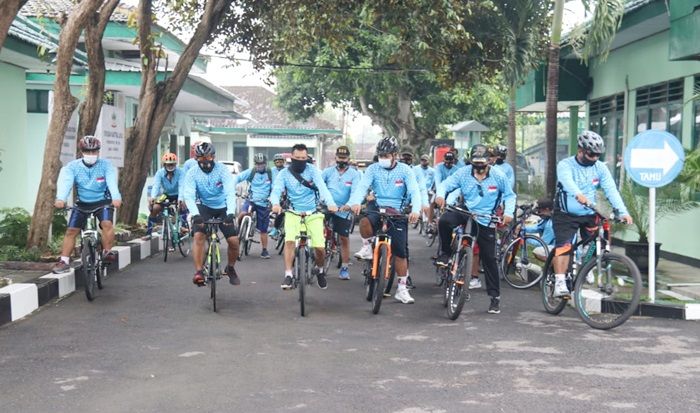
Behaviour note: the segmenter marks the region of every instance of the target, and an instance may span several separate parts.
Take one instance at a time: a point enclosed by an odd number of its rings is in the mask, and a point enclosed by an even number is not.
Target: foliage
[[[591,57],[597,56],[602,60],[606,60],[610,46],[621,24],[625,6],[625,0],[582,0],[586,12],[590,12],[594,7],[592,19],[588,22],[579,25],[574,28],[569,35],[568,41],[584,62],[587,63]]]
[[[2,208],[0,212],[2,216],[2,220],[0,220],[0,245],[15,245],[13,246],[21,247],[25,245],[29,228],[31,217],[25,209],[21,208]]]
[[[41,257],[41,252],[37,247],[33,247],[28,249],[23,246],[9,245],[0,245],[0,261],[39,261]]]
[[[693,197],[695,193],[700,192],[700,147],[691,152],[686,152],[684,167],[676,181],[683,183],[687,191],[686,196]]]

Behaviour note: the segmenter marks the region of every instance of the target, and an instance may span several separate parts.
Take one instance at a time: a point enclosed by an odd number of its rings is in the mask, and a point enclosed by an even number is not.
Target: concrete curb
[[[59,274],[49,273],[25,283],[11,284],[0,289],[0,326],[10,323],[23,318],[54,299],[66,296],[74,292],[78,288],[82,287],[83,273],[80,260],[76,260],[69,273]],[[127,246],[118,246],[111,249],[117,252],[118,257],[117,262],[109,268],[109,275],[117,273],[129,265],[149,257],[162,250],[162,240],[159,235],[155,235],[150,241],[136,240],[129,241]]]

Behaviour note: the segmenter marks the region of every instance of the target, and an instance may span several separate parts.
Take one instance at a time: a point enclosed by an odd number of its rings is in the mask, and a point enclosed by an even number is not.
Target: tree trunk
[[[119,216],[120,220],[129,225],[135,225],[138,218],[139,205],[149,166],[161,132],[192,66],[199,54],[201,48],[219,24],[230,7],[232,0],[210,0],[206,3],[202,17],[190,41],[181,55],[169,79],[160,82],[156,80],[157,68],[155,61],[155,54],[150,40],[152,8],[151,0],[141,0],[138,7],[139,40],[142,58],[142,81],[139,106],[136,122],[127,137],[124,164],[120,177],[120,185],[123,201],[123,206]]]
[[[27,242],[28,247],[36,246],[42,248],[46,246],[48,241],[49,229],[53,214],[53,208],[56,192],[56,180],[61,167],[60,153],[66,128],[71,117],[79,101],[71,94],[69,82],[74,53],[82,30],[90,15],[94,13],[103,0],[83,0],[73,9],[60,33],[57,56],[53,106],[45,146],[42,172]]]
[[[0,50],[1,50],[12,23],[18,12],[27,1],[28,0],[0,0]]]
[[[517,151],[516,142],[516,107],[515,98],[516,90],[515,86],[511,86],[509,97],[508,127],[508,133],[507,146],[508,148],[506,160],[511,166],[513,170],[515,180],[517,175],[516,149]]]
[[[551,40],[549,48],[548,61],[547,93],[546,96],[546,132],[545,141],[546,161],[545,183],[546,197],[553,199],[556,187],[557,141],[557,114],[559,71],[560,43],[564,0],[555,0],[555,4]]]
[[[119,3],[119,0],[107,0],[98,13],[94,13],[89,19],[85,32],[85,45],[88,57],[88,80],[85,100],[80,106],[79,111],[78,140],[86,135],[94,135],[96,127],[98,122],[103,100],[105,81],[105,60],[104,53],[101,41],[107,24],[114,10]]]

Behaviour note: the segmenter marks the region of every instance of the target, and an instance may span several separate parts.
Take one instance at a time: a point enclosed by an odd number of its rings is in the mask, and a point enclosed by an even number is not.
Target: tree
[[[554,9],[548,55],[548,68],[546,102],[546,136],[545,140],[546,156],[546,163],[545,184],[547,197],[553,198],[556,186],[556,152],[557,140],[556,131],[559,76],[559,62],[563,14],[565,0],[554,0]],[[595,9],[590,25],[583,30],[575,31],[570,43],[579,54],[583,61],[587,63],[589,58],[598,55],[603,59],[607,56],[607,52],[620,24],[624,9],[624,0],[581,0],[587,11],[594,5]]]
[[[72,66],[74,53],[83,28],[89,19],[102,3],[102,0],[82,0],[73,10],[68,17],[60,32],[57,56],[53,106],[44,151],[43,167],[27,242],[28,246],[46,247],[48,241],[49,229],[53,213],[53,208],[56,192],[56,182],[61,165],[60,158],[60,152],[66,128],[71,117],[78,104],[78,99],[71,94],[69,82]]]
[[[200,15],[196,28],[173,70],[165,80],[158,80],[158,61],[163,50],[156,43],[152,34],[153,16],[153,0],[140,0],[138,7],[138,40],[141,53],[141,65],[142,77],[137,118],[133,127],[126,138],[126,147],[124,161],[124,167],[120,176],[120,188],[122,192],[123,206],[119,216],[121,221],[133,225],[137,220],[140,200],[150,163],[162,130],[178,95],[186,80],[189,72],[205,43],[211,40],[212,34],[219,25],[231,6],[233,0],[209,0],[201,7],[197,1],[181,2],[178,11],[194,19]]]
[[[28,0],[0,0],[0,50],[1,50],[12,23],[17,14],[27,1]]]

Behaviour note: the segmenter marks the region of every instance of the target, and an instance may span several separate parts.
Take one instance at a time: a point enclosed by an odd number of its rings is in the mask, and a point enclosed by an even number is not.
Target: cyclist
[[[455,189],[459,188],[466,207],[470,211],[479,215],[475,219],[476,224],[473,228],[485,270],[486,276],[487,293],[492,298],[488,313],[500,314],[500,296],[499,275],[496,260],[496,236],[495,225],[491,223],[490,215],[494,214],[497,207],[504,201],[505,205],[503,221],[506,225],[512,221],[515,204],[515,196],[504,173],[488,164],[488,150],[484,145],[476,144],[470,149],[470,165],[462,169],[442,182],[437,186],[436,197],[436,204],[440,207],[445,206],[445,194]],[[457,226],[466,223],[468,218],[462,214],[449,211],[442,215],[439,221],[439,230],[441,254],[435,262],[439,265],[447,265],[451,254],[451,238],[453,229]]]
[[[234,267],[238,256],[239,242],[235,225],[235,216],[236,204],[234,179],[224,164],[215,162],[215,149],[213,145],[207,142],[200,142],[195,149],[195,157],[197,161],[197,167],[193,167],[187,172],[182,187],[182,196],[188,208],[192,212],[191,225],[194,236],[193,257],[195,269],[193,283],[199,286],[204,286],[205,280],[203,272],[204,252],[206,236],[206,228],[204,221],[215,218],[223,219],[223,223],[219,227],[228,244],[228,258],[225,272],[228,276],[230,284],[239,286],[240,280]]]
[[[464,160],[459,158],[459,150],[456,148],[451,148],[450,152],[453,154],[456,161],[455,164],[458,167],[456,168],[461,168],[465,166],[466,166],[466,164]]]
[[[511,184],[511,187],[514,188],[515,182],[515,178],[513,169],[511,165],[505,161],[507,153],[507,147],[499,144],[492,149],[491,158],[490,160],[491,164],[501,168],[508,178]]]
[[[401,162],[409,166],[413,172],[420,189],[421,197],[420,201],[421,205],[421,210],[427,215],[429,208],[429,199],[427,187],[425,182],[424,175],[416,169],[420,169],[420,166],[413,166],[413,154],[410,152],[403,152],[401,155]],[[407,269],[407,287],[410,289],[414,289],[415,287],[410,276],[410,265]],[[408,245],[406,246],[407,260],[409,257]],[[411,203],[415,202],[413,199]]]
[[[255,211],[257,217],[256,224],[256,228],[260,233],[260,241],[262,249],[261,258],[269,259],[270,255],[267,249],[268,241],[268,230],[270,218],[270,207],[269,200],[272,184],[272,173],[271,169],[267,167],[267,161],[266,156],[262,153],[258,153],[254,155],[254,167],[244,171],[237,176],[235,182],[237,184],[246,181],[249,183],[249,198],[245,200],[238,218],[239,225],[242,218],[253,210]]]
[[[276,153],[273,158],[274,167],[272,170],[272,182],[274,182],[277,174],[287,167],[286,159],[282,153]],[[276,240],[279,233],[280,227],[281,229],[283,219],[283,215],[280,214],[275,217],[273,225],[273,228],[269,230],[268,236]]]
[[[443,181],[460,169],[460,167],[456,165],[456,156],[452,150],[445,153],[443,158],[443,162],[439,163],[435,168],[434,183],[436,187]],[[435,233],[434,218],[434,213],[431,207],[428,212],[428,218],[429,222],[428,229],[428,233]]]
[[[310,239],[310,245],[315,251],[315,268],[311,271],[315,273],[319,288],[327,289],[327,281],[323,272],[325,253],[324,249],[325,245],[323,226],[323,214],[316,213],[319,199],[327,204],[329,212],[336,212],[337,208],[332,196],[328,190],[318,169],[308,161],[308,150],[305,144],[297,144],[292,147],[291,165],[279,173],[274,182],[270,198],[273,213],[280,214],[282,210],[280,203],[280,197],[285,189],[290,206],[295,212],[309,214],[305,219],[307,234]],[[284,217],[285,245],[284,256],[285,272],[281,288],[285,290],[291,289],[293,280],[292,269],[294,257],[295,241],[301,230],[301,217],[287,212]]]
[[[148,218],[146,236],[144,239],[150,238],[154,226],[158,217],[162,210],[161,203],[167,199],[171,203],[178,205],[181,216],[182,222],[186,224],[186,212],[183,203],[179,199],[180,187],[184,177],[183,170],[177,167],[177,156],[172,153],[165,153],[162,158],[163,167],[155,174],[153,184],[148,199],[148,205],[151,212]],[[162,193],[163,196],[159,198]]]
[[[272,180],[274,181],[276,175],[286,167],[284,155],[280,153],[278,153],[273,156],[273,160],[274,168],[272,168]]]
[[[420,156],[420,165],[413,168],[415,169],[417,175],[422,175],[424,180],[426,190],[430,191],[433,189],[435,181],[435,168],[429,166],[430,156],[426,154]]]
[[[367,168],[358,186],[354,189],[348,204],[356,215],[360,214],[361,204],[370,187],[374,193],[375,200],[367,203],[367,211],[376,211],[380,208],[389,208],[400,211],[408,204],[409,200],[421,200],[420,189],[414,174],[410,167],[398,161],[398,143],[395,137],[385,137],[377,144],[376,151],[379,160]],[[389,235],[392,239],[391,245],[398,282],[395,298],[405,304],[415,303],[407,288],[407,237],[408,227],[405,219],[395,219],[389,229]],[[360,220],[360,231],[362,238],[366,241],[372,237],[377,229],[380,217],[376,214],[369,214]],[[373,258],[371,245],[367,244],[356,254],[359,258],[368,260]],[[413,202],[409,220],[412,224],[417,221],[420,211],[420,202]]]
[[[76,191],[76,206],[85,210],[89,210],[104,207],[93,214],[99,219],[99,225],[102,231],[103,254],[105,262],[113,262],[117,256],[111,249],[114,243],[113,212],[110,206],[117,208],[121,207],[121,195],[118,189],[116,171],[110,160],[98,158],[101,145],[100,140],[88,134],[79,141],[79,148],[82,154],[82,158],[71,161],[61,169],[58,177],[56,198],[54,206],[60,209],[64,208],[71,190],[75,185]],[[85,226],[88,216],[76,208],[73,208],[64,237],[60,260],[52,269],[52,273],[62,273],[70,270],[70,256],[75,244],[75,238]]]
[[[552,220],[553,202],[548,199],[538,199],[536,213],[541,219],[536,224],[525,226],[525,232],[538,234],[538,235],[548,246],[550,251],[553,248],[555,240],[553,225]],[[535,242],[533,245],[538,245],[533,250],[533,254],[540,260],[545,261],[547,257],[544,252],[544,248]]]
[[[336,165],[327,168],[323,170],[322,177],[326,185],[334,200],[336,205],[341,206],[347,204],[353,188],[359,184],[362,175],[356,170],[349,167],[350,149],[346,146],[341,146],[336,149]],[[350,256],[349,243],[349,237],[351,222],[349,219],[349,213],[345,211],[339,211],[334,214],[329,214],[326,218],[330,220],[333,231],[339,235],[342,261],[339,273],[339,278],[343,280],[349,280],[349,260]]]
[[[557,164],[557,190],[554,202],[554,211],[552,219],[555,236],[555,255],[553,263],[556,278],[554,291],[554,295],[560,297],[566,297],[570,296],[565,276],[569,263],[569,252],[571,248],[574,235],[579,230],[590,235],[595,229],[597,222],[596,216],[593,211],[584,205],[596,203],[596,190],[602,188],[608,199],[623,221],[628,224],[632,224],[632,218],[628,213],[610,172],[607,166],[598,160],[605,151],[605,146],[603,138],[593,131],[585,131],[577,137],[578,147],[577,154],[562,160]]]
[[[190,159],[184,162],[182,169],[183,174],[183,178],[184,178],[189,170],[190,169],[198,164],[196,157],[195,151],[197,146],[202,142],[200,141],[195,141],[195,142],[191,144],[190,153]]]

